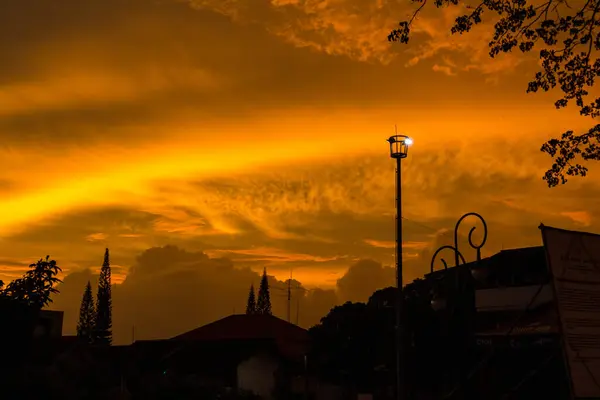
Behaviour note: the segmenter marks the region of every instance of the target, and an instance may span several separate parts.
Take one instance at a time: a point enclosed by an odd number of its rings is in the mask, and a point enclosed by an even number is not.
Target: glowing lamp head
[[[394,135],[389,138],[388,141],[390,144],[390,154],[391,158],[401,159],[407,157],[408,153],[408,147],[413,144],[413,140],[409,137],[405,135]]]

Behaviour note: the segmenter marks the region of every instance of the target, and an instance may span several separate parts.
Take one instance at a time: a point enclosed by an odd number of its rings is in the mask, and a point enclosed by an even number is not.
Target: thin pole
[[[402,224],[401,183],[401,158],[397,157],[396,184],[396,207],[397,211],[396,220],[396,278],[397,282],[396,309],[396,374],[397,400],[405,400],[404,376],[405,374],[404,361],[404,325],[402,320],[404,308],[403,292],[403,276],[402,253]]]
[[[291,323],[291,287],[292,273],[290,270],[290,279],[288,280],[287,297],[287,319],[288,323]]]
[[[125,390],[125,382],[123,374],[123,372],[121,372],[120,375],[120,393],[122,398],[124,398]]]
[[[309,400],[309,385],[308,366],[308,359],[307,355],[304,355],[304,396],[305,400]]]

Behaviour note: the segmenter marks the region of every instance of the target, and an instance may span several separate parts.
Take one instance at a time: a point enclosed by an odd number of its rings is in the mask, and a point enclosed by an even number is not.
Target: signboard
[[[507,336],[505,334],[501,336],[480,336],[476,338],[476,345],[482,347],[486,347],[522,349],[533,349],[543,347],[554,347],[558,345],[558,341],[555,335],[533,335]]]
[[[564,230],[543,226],[540,227],[547,258],[548,267],[552,277],[556,304],[559,318],[565,357],[570,378],[572,397],[576,399],[600,398],[600,235]]]

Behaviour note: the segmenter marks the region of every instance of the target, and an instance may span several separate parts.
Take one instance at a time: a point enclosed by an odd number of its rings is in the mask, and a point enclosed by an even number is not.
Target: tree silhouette
[[[28,359],[32,346],[34,330],[39,320],[39,313],[42,308],[52,302],[51,296],[59,291],[54,287],[62,281],[56,277],[61,270],[57,265],[55,260],[51,260],[48,255],[45,260],[41,259],[36,263],[29,265],[30,269],[22,277],[10,283],[4,288],[0,284],[0,323],[3,327],[0,331],[0,339],[5,348],[4,359],[11,361],[0,364],[0,384],[4,398],[22,398],[23,386],[18,383],[23,373],[23,368]]]
[[[271,315],[272,313],[271,307],[269,287],[266,269],[266,267],[263,272],[263,276],[262,276],[259,288],[256,309],[256,313],[261,314],[266,314]]]
[[[587,99],[589,89],[594,86],[596,77],[600,74],[600,59],[594,56],[600,48],[600,0],[587,0],[572,6],[565,0],[547,0],[543,3],[530,0],[482,0],[476,7],[470,6],[463,0],[434,0],[435,7],[464,6],[470,11],[456,19],[450,32],[462,34],[469,32],[473,26],[482,23],[482,14],[489,12],[500,17],[494,28],[494,35],[490,44],[490,57],[509,52],[516,47],[523,53],[539,48],[541,70],[528,85],[527,92],[548,91],[558,86],[562,92],[562,97],[555,102],[555,108],[564,108],[569,102],[574,101],[581,114],[595,119],[600,116],[600,98]],[[560,139],[551,139],[540,148],[555,160],[543,177],[550,188],[567,182],[567,176],[586,176],[588,168],[573,161],[578,160],[600,160],[600,125],[597,124],[587,132],[577,135],[570,130],[562,134]],[[410,20],[399,22],[399,28],[388,34],[388,40],[408,43],[412,24],[427,2],[426,0],[411,0],[420,4]]]
[[[77,327],[77,336],[88,343],[92,343],[95,326],[95,310],[92,290],[90,282],[88,281],[83,294],[80,310],[79,319]]]
[[[111,271],[109,257],[109,250],[108,247],[105,251],[104,260],[100,274],[98,286],[94,335],[94,343],[102,345],[110,345],[112,342],[112,310],[111,287]]]
[[[346,382],[356,386],[360,390],[370,390],[375,380],[385,376],[396,368],[395,352],[393,350],[396,345],[395,337],[396,319],[395,313],[397,288],[389,287],[374,292],[366,304],[349,302],[331,309],[328,314],[321,319],[320,323],[309,329],[311,340],[311,348],[309,356],[314,360],[313,368],[326,380],[333,382]],[[446,349],[456,347],[456,338],[448,341],[438,327],[439,317],[431,307],[430,287],[423,281],[418,279],[405,286],[405,321],[407,340],[413,344],[412,349],[404,355],[410,359],[410,369],[407,376],[411,383],[434,393],[442,380],[440,376],[440,359],[446,357]],[[459,363],[457,356],[453,353],[452,361],[454,366]],[[429,398],[441,398],[434,396]]]
[[[312,352],[314,352],[313,359],[317,360],[313,366],[326,380],[339,384],[350,383],[363,390],[367,388],[373,378],[373,371],[378,364],[376,357],[376,344],[386,344],[385,354],[393,358],[393,351],[389,351],[393,344],[389,339],[392,335],[385,335],[387,327],[376,326],[374,317],[377,315],[365,304],[347,302],[342,305],[334,307],[327,315],[322,318],[320,323],[309,330],[313,345]]]
[[[52,302],[51,295],[59,292],[55,287],[57,284],[62,282],[57,276],[62,270],[57,264],[55,260],[49,260],[49,256],[46,256],[46,260],[42,259],[30,265],[28,270],[23,277],[10,282],[6,287],[0,291],[0,296],[9,299],[16,300],[37,309],[41,309],[45,306]]]
[[[246,314],[255,314],[257,308],[255,296],[254,289],[253,285],[251,285],[248,297],[246,310]]]

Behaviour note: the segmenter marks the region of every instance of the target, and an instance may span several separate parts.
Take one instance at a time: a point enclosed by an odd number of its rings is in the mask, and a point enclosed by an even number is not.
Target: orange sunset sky
[[[470,34],[452,37],[448,28],[461,9],[429,10],[418,19],[410,45],[388,44],[386,35],[415,8],[406,1],[364,0],[22,0],[0,2],[0,278],[7,282],[21,275],[29,264],[49,253],[66,272],[53,308],[65,310],[65,333],[73,333],[82,292],[88,278],[95,283],[105,247],[110,247],[113,270],[113,323],[116,343],[128,341],[134,324],[137,338],[167,337],[243,309],[248,288],[265,266],[272,276],[274,313],[285,318],[285,292],[279,288],[291,273],[307,290],[295,289],[291,316],[305,326],[315,323],[332,305],[347,300],[366,300],[373,290],[393,284],[394,240],[394,165],[385,140],[397,129],[415,139],[403,169],[405,280],[411,280],[427,271],[432,250],[450,240],[445,233],[464,212],[480,212],[490,225],[486,256],[504,248],[541,244],[538,224],[598,232],[600,174],[592,164],[589,178],[571,180],[566,186],[548,189],[541,178],[552,159],[538,150],[543,142],[571,128],[579,131],[593,124],[573,108],[557,111],[552,104],[559,94],[525,94],[527,83],[537,69],[536,56],[504,56],[492,61],[487,52],[490,21]]]

